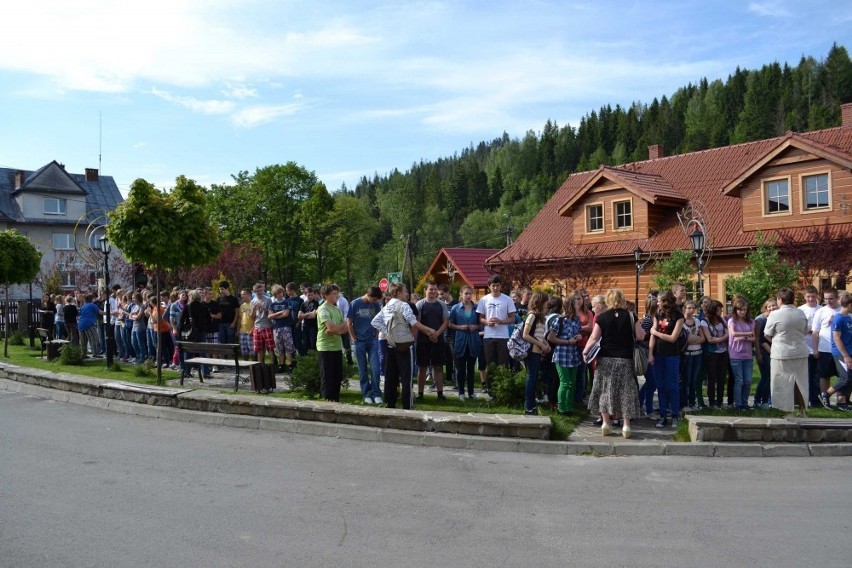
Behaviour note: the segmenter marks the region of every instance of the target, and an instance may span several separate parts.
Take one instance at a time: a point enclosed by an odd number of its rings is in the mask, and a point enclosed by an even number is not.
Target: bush
[[[152,372],[152,364],[147,360],[139,364],[134,367],[134,376],[142,378],[151,376]]]
[[[62,365],[70,365],[81,366],[84,364],[83,359],[83,353],[82,349],[79,345],[67,344],[61,350],[59,358],[59,363]]]
[[[310,398],[317,398],[320,394],[320,383],[319,360],[318,352],[314,351],[310,351],[304,356],[300,356],[295,360],[296,364],[290,374],[289,378],[285,380],[291,392],[301,392]],[[346,390],[349,385],[349,381],[348,377],[352,376],[354,365],[349,365],[344,358],[343,371],[343,378],[341,384],[342,390]]]
[[[9,339],[9,345],[22,346],[25,344],[24,338],[23,334],[19,331],[15,331],[10,334]]]
[[[519,406],[523,407],[525,400],[526,371],[523,369],[517,372],[513,372],[509,369],[498,365],[492,364],[488,366],[487,372],[491,383],[491,394],[499,404],[511,407]]]

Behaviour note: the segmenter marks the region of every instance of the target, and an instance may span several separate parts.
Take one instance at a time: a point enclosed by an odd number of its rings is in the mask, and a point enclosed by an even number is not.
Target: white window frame
[[[602,202],[586,204],[585,209],[585,232],[588,234],[597,234],[605,232],[605,208]],[[595,207],[600,207],[600,229],[591,229],[591,221],[590,210]]]
[[[625,199],[620,199],[612,202],[612,208],[613,230],[616,231],[629,231],[633,229],[634,225],[634,219],[632,203],[632,198]],[[619,227],[618,222],[619,215],[618,212],[618,205],[625,203],[629,205],[629,212],[625,215],[629,216],[630,223],[627,225]]]
[[[764,217],[787,216],[793,214],[793,205],[791,176],[780,176],[761,180],[761,187],[762,209]],[[787,193],[788,211],[769,211],[768,185],[782,181],[787,183]]]
[[[54,250],[74,250],[74,239],[72,233],[53,233],[52,238],[52,244]],[[57,237],[65,237],[66,242],[66,246],[57,246]]]
[[[57,263],[57,268],[59,272],[61,282],[60,285],[63,289],[76,289],[75,276],[77,271],[75,265],[64,263]]]
[[[43,202],[43,213],[46,215],[54,215],[63,216],[67,214],[67,200],[63,198],[44,197]],[[57,205],[56,210],[48,210],[47,203],[54,203]]]
[[[800,211],[804,214],[828,212],[832,211],[833,192],[831,174],[830,170],[813,172],[799,174],[799,185]],[[820,176],[826,176],[827,184],[828,204],[824,206],[812,207],[808,207],[806,181],[810,178],[815,178]]]

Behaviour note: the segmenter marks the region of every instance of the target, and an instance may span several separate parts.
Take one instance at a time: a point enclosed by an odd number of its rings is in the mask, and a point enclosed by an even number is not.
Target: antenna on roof
[[[99,150],[98,171],[102,171],[102,118],[101,111],[99,111]]]

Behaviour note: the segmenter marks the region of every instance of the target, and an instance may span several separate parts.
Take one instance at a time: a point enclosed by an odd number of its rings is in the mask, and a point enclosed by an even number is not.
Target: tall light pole
[[[639,297],[639,285],[640,275],[649,261],[651,256],[650,253],[647,259],[642,263],[642,255],[646,253],[638,245],[633,252],[636,267],[635,298],[637,312],[640,308]]]
[[[109,255],[111,251],[111,245],[105,235],[100,237],[99,241],[100,249],[104,256],[103,260],[104,266],[104,284],[107,295],[104,306],[105,312],[104,318],[105,322],[106,356],[106,365],[107,369],[111,369],[113,362],[114,327],[110,325],[111,311],[109,293],[110,280],[109,276],[108,261]]]
[[[695,230],[690,236],[693,250],[696,256],[697,270],[697,287],[698,301],[704,295],[703,290],[703,285],[702,272],[705,249],[705,236],[700,226],[696,226]]]

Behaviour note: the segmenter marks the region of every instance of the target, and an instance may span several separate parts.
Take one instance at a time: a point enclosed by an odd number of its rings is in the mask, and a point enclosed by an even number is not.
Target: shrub
[[[291,392],[301,392],[310,398],[317,398],[320,394],[320,383],[319,360],[318,352],[314,351],[310,351],[304,356],[299,356],[296,364],[289,376],[285,381],[288,387]],[[355,366],[348,364],[344,357],[343,372],[343,378],[341,382],[341,386],[342,390],[346,390],[349,385],[349,377],[353,374]]]
[[[15,331],[10,334],[9,339],[9,345],[21,346],[25,344],[23,334],[19,331]]]
[[[133,372],[135,377],[139,377],[142,378],[151,376],[152,372],[152,364],[147,360],[135,366]]]
[[[83,359],[83,351],[79,345],[67,344],[61,350],[59,358],[59,363],[62,365],[72,365],[81,366],[84,364]]]
[[[488,366],[488,374],[491,384],[491,394],[499,404],[511,407],[519,406],[524,404],[525,398],[526,370],[522,370],[513,373],[511,369],[493,364]]]

